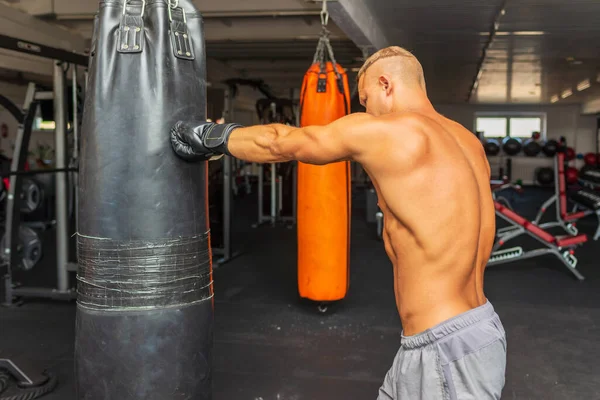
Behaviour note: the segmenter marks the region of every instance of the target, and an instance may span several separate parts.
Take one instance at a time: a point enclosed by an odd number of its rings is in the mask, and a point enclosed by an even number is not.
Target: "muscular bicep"
[[[362,152],[366,151],[369,143],[366,135],[375,135],[381,124],[375,117],[361,113],[356,113],[341,118],[327,125],[319,126],[310,126],[292,129],[278,139],[276,145],[277,151],[293,159],[306,163],[320,165],[346,160],[359,160]]]

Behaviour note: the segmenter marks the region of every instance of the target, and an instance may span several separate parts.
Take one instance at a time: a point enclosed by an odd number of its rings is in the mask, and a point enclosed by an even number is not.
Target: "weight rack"
[[[76,299],[75,285],[69,283],[69,272],[77,271],[77,263],[68,262],[68,246],[67,173],[71,174],[76,191],[78,176],[76,169],[78,153],[77,149],[79,133],[77,119],[77,64],[72,64],[73,104],[73,132],[75,148],[68,168],[67,162],[66,123],[67,119],[65,111],[66,99],[66,72],[63,61],[54,60],[53,92],[38,92],[34,83],[29,83],[23,108],[24,117],[19,126],[10,171],[10,184],[6,205],[6,233],[4,256],[6,271],[3,276],[4,295],[2,305],[13,306],[18,304],[17,299],[21,297],[37,297],[64,300]],[[39,101],[53,99],[54,104],[56,168],[52,170],[32,171],[32,174],[41,173],[56,173],[55,188],[56,200],[55,204],[56,254],[57,284],[55,288],[37,287],[19,287],[13,281],[13,271],[21,261],[16,249],[19,242],[20,211],[22,178],[25,165],[34,122],[39,106]],[[77,204],[77,193],[75,192],[75,204]]]

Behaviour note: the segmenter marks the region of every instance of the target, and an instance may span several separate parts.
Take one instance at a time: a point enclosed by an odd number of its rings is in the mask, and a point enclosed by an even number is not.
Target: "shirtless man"
[[[428,99],[421,65],[412,54],[399,47],[391,47],[379,51],[367,60],[359,73],[359,95],[366,112],[351,114],[325,126],[292,127],[278,124],[243,127],[235,124],[177,123],[170,135],[176,154],[187,160],[203,160],[224,154],[257,163],[275,163],[293,160],[319,165],[345,160],[358,161],[368,173],[377,191],[380,206],[384,215],[384,237],[385,249],[393,265],[395,297],[403,328],[401,347],[379,391],[379,400],[460,399],[499,399],[505,382],[506,340],[502,323],[483,292],[484,270],[490,254],[495,234],[495,215],[490,186],[490,169],[483,149],[476,136],[460,125],[438,114]]]

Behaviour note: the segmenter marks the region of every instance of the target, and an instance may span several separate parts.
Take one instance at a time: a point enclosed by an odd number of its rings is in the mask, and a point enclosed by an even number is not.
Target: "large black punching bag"
[[[211,399],[213,314],[212,270],[207,217],[207,163],[188,163],[178,159],[171,147],[168,131],[179,120],[204,120],[206,116],[205,54],[202,18],[190,0],[168,1],[119,1],[102,1],[95,23],[83,124],[80,175],[78,255],[79,264],[75,354],[78,400],[146,400]]]

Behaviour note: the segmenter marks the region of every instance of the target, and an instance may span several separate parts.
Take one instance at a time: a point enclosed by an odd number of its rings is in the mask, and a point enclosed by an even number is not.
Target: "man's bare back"
[[[410,336],[429,328],[444,320],[481,305],[486,301],[483,291],[483,271],[492,247],[495,230],[495,218],[489,182],[489,166],[481,145],[474,135],[461,126],[439,115],[404,114],[385,116],[389,131],[372,133],[385,136],[390,152],[367,154],[360,161],[372,180],[378,195],[379,205],[384,215],[384,241],[386,251],[394,267],[394,286],[397,305],[405,333]],[[417,144],[398,160],[396,153],[403,150],[409,141]]]

